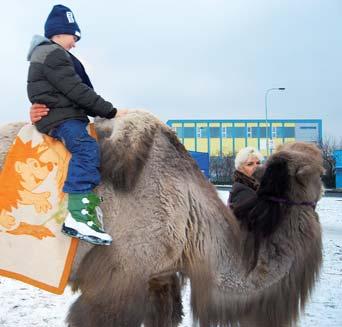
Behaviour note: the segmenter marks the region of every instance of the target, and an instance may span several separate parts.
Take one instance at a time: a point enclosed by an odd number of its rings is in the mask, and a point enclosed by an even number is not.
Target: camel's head
[[[283,161],[287,168],[287,172],[288,176],[283,183],[284,193],[283,195],[293,201],[299,202],[302,201],[308,201],[317,202],[321,197],[323,188],[322,183],[321,176],[324,172],[321,152],[315,145],[302,142],[295,142],[281,145],[275,154],[271,156],[266,167],[271,167],[276,162]]]
[[[314,145],[301,142],[297,142],[281,146],[266,162],[264,168],[264,174],[261,179],[256,199],[250,200],[254,203],[244,203],[235,209],[235,213],[242,217],[246,217],[244,222],[250,230],[260,237],[270,236],[281,225],[283,220],[286,216],[286,211],[292,207],[303,208],[314,207],[322,193],[322,187],[321,176],[323,172],[322,157],[319,149]]]
[[[306,201],[317,202],[322,194],[322,185],[321,176],[323,172],[323,162],[321,152],[315,145],[302,142],[295,142],[280,146],[274,154],[268,159],[263,168],[264,173],[261,179],[260,186],[258,193],[258,198],[270,198],[270,197],[288,200],[287,205],[291,202],[300,202]]]

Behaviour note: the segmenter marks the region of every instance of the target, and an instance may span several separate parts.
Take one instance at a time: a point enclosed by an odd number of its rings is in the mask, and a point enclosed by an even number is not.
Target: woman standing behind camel
[[[259,182],[257,180],[253,175],[258,167],[259,167],[263,158],[262,154],[254,148],[251,147],[247,147],[240,150],[236,156],[235,161],[235,167],[236,169],[233,176],[233,186],[231,191],[229,195],[228,204],[233,211],[236,207],[241,205],[256,197],[256,191],[259,186]],[[240,218],[237,216],[238,220]]]

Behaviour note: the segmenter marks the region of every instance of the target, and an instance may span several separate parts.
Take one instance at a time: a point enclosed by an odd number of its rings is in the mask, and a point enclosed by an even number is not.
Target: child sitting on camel
[[[118,111],[110,102],[106,101],[95,92],[82,64],[78,59],[69,52],[81,38],[81,32],[73,14],[70,9],[62,5],[55,5],[50,13],[45,24],[45,37],[34,35],[28,56],[30,63],[27,88],[29,100],[33,103],[40,103],[46,105],[50,112],[35,123],[38,130],[64,142],[65,146],[71,154],[67,177],[63,189],[68,195],[68,209],[69,213],[64,222],[62,232],[70,236],[84,240],[94,244],[107,245],[111,244],[113,238],[104,231],[102,221],[102,213],[99,207],[100,199],[92,190],[100,183],[99,167],[100,163],[99,145],[95,139],[88,134],[87,127],[89,120],[87,116],[98,116],[110,119],[119,114],[125,114],[125,111]]]

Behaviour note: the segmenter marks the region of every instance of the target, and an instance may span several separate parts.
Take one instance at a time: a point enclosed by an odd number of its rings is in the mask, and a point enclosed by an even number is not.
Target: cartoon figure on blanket
[[[0,175],[0,183],[2,187],[0,190],[0,227],[4,228],[6,232],[15,235],[30,235],[39,239],[46,237],[56,237],[48,228],[44,226],[47,222],[39,225],[33,225],[22,221],[18,222],[11,214],[12,210],[17,208],[21,205],[33,205],[36,213],[47,213],[52,207],[49,199],[52,193],[48,192],[38,192],[36,190],[44,181],[52,171],[54,167],[58,167],[57,173],[55,178],[58,188],[58,199],[62,203],[65,195],[62,191],[63,183],[67,171],[66,167],[70,156],[61,142],[56,141],[49,137],[43,136],[44,142],[32,147],[32,140],[25,143],[18,136],[11,149],[15,155],[7,158],[6,163]],[[52,142],[55,149],[49,148]],[[52,218],[57,218],[56,215]]]

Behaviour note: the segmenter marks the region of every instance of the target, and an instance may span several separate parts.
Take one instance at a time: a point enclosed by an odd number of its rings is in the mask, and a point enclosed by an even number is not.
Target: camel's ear
[[[307,177],[311,175],[313,172],[313,167],[309,165],[305,165],[301,167],[296,171],[296,172],[295,176],[297,180],[301,183],[303,183]]]
[[[286,157],[283,157],[278,154],[270,159],[266,166],[265,171],[261,179],[260,186],[258,192],[259,195],[268,195],[282,197],[286,194],[288,190],[289,180],[288,161]]]

